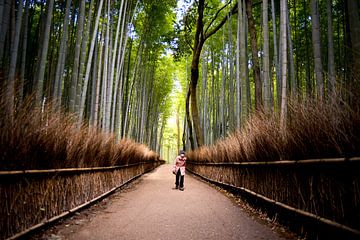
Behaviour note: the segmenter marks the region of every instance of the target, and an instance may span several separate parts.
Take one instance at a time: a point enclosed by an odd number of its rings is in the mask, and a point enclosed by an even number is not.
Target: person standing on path
[[[175,174],[176,178],[175,185],[175,189],[179,189],[182,191],[184,191],[184,180],[185,172],[186,160],[185,151],[181,150],[178,156],[176,157],[173,168],[173,173]]]

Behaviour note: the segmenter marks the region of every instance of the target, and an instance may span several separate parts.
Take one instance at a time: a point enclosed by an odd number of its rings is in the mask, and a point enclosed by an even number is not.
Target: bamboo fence
[[[264,208],[272,216],[276,216],[285,211],[287,215],[294,218],[285,220],[285,224],[295,220],[306,227],[304,222],[308,221],[315,232],[316,237],[324,235],[329,236],[330,233],[344,234],[349,238],[360,239],[360,158],[338,158],[336,159],[317,159],[294,161],[256,162],[211,163],[187,161],[187,170],[203,178],[216,184],[235,189],[251,203],[256,207]],[[333,229],[327,234],[320,233],[325,229]],[[300,233],[302,234],[307,231],[301,228]],[[313,227],[317,225],[326,227]]]
[[[163,163],[162,161],[147,161],[121,166],[107,167],[85,168],[57,169],[45,170],[5,171],[0,171],[0,239],[13,239],[21,237],[42,226],[74,212],[100,199],[114,191],[126,183],[151,170]]]

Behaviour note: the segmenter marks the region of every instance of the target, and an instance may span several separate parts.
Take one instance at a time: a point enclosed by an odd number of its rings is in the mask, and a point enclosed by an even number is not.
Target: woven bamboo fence
[[[278,217],[284,211],[288,217],[287,222],[298,221],[302,224],[309,223],[310,228],[315,228],[315,237],[324,236],[331,234],[339,234],[338,237],[344,239],[360,239],[360,158],[319,159],[295,161],[253,162],[221,163],[187,162],[187,170],[214,183],[235,189],[252,204],[267,211],[269,215]],[[299,228],[302,235],[305,231],[304,225]],[[330,234],[323,234],[325,230]],[[334,237],[337,235],[329,235]]]
[[[4,239],[8,238],[12,239],[20,237],[37,228],[71,213],[99,199],[135,178],[155,168],[164,162],[160,161],[149,161],[131,164],[123,166],[87,168],[60,169],[48,170],[6,171],[0,171],[0,239]]]

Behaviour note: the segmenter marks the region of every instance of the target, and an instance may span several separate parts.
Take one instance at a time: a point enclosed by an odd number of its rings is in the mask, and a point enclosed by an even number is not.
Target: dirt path
[[[142,177],[142,181],[132,190],[125,193],[120,192],[107,207],[93,215],[90,221],[80,224],[72,233],[68,233],[57,239],[175,239],[252,239],[281,239],[278,235],[265,226],[254,220],[238,206],[223,194],[205,183],[197,180],[189,175],[185,176],[185,191],[173,190],[174,178],[170,171],[170,165],[163,165],[154,171]]]

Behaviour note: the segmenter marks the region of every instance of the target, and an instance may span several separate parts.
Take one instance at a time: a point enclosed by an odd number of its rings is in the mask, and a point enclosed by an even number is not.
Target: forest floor
[[[244,203],[232,195],[211,186],[195,177],[189,175],[185,175],[185,191],[174,190],[174,177],[171,173],[171,165],[163,165],[126,186],[107,198],[89,208],[74,215],[30,237],[30,239],[47,239],[51,240],[70,239],[220,239],[224,240],[229,239],[296,239],[297,237],[261,214],[255,212]]]

